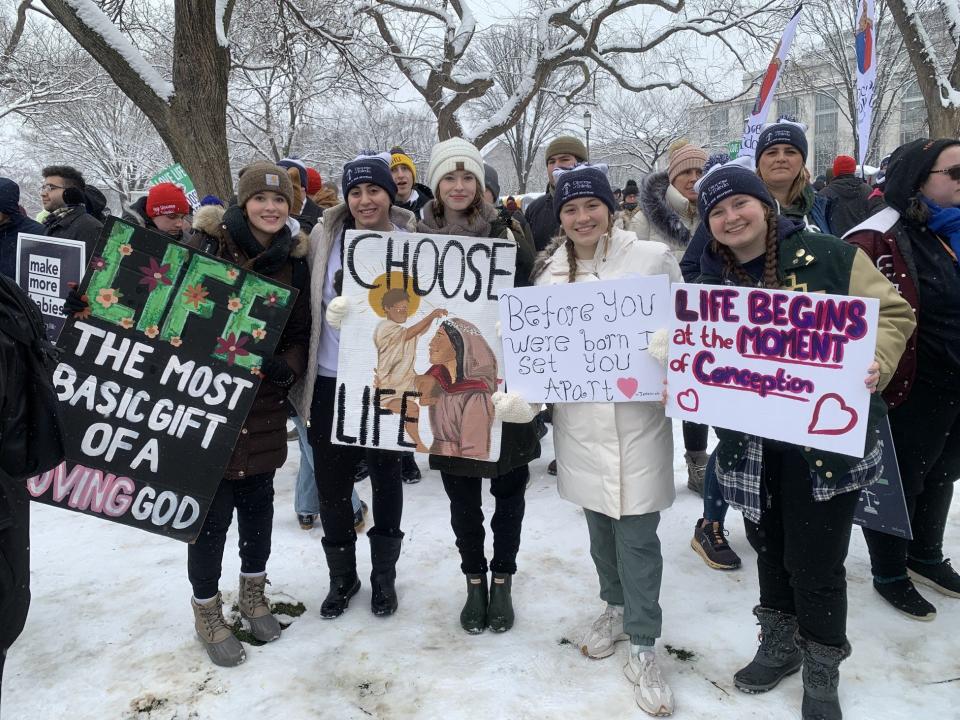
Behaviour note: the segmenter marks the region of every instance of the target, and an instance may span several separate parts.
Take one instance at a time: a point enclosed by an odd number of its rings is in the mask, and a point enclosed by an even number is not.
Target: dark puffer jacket
[[[244,423],[224,475],[228,479],[269,472],[281,467],[285,461],[287,452],[286,423],[288,415],[287,390],[267,380],[263,380],[256,394],[253,405]],[[280,271],[266,277],[300,291],[274,355],[285,360],[298,380],[303,374],[307,365],[307,348],[309,343],[311,323],[309,270],[305,259],[308,249],[308,237],[300,232],[287,261]],[[188,244],[195,248],[244,267],[252,261],[231,238],[223,221],[224,209],[218,206],[209,206],[199,209],[194,219],[194,232]]]
[[[548,186],[545,194],[532,202],[527,208],[524,213],[532,231],[535,250],[539,252],[545,249],[550,242],[559,232],[559,223],[553,206],[553,186]]]
[[[819,192],[818,196],[826,198],[829,202],[829,216],[828,220],[831,233],[841,238],[849,230],[864,221],[870,215],[869,200],[871,189],[867,183],[853,174],[837,177]]]
[[[48,215],[44,220],[45,235],[58,238],[80,240],[85,243],[87,256],[91,258],[104,223],[89,214],[84,206],[76,205],[63,212],[55,211]]]

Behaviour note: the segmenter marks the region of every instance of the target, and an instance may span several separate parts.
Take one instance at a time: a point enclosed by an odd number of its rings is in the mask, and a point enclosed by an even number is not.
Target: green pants
[[[659,601],[663,564],[657,529],[660,517],[658,512],[628,516],[615,519],[600,513],[585,509],[590,539],[590,551],[599,576],[601,599],[612,605],[624,606],[624,630],[630,637],[631,643],[644,646],[653,646],[661,634],[662,614]]]

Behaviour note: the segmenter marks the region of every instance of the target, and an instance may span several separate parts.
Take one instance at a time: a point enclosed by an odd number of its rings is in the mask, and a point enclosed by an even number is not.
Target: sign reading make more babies
[[[85,244],[81,241],[19,233],[17,241],[16,281],[30,296],[41,310],[49,339],[55,342],[65,322],[63,306],[71,282],[80,284],[85,268]]]
[[[296,291],[222,261],[187,248],[162,235],[111,218],[105,226],[81,290],[89,299],[89,316],[68,319],[58,341],[63,355],[52,380],[59,399],[67,461],[56,468],[26,482],[33,499],[187,541],[196,538],[260,383],[256,370],[274,351],[296,296]]]
[[[531,403],[659,401],[663,391],[664,370],[646,351],[654,331],[669,326],[672,299],[669,278],[665,275],[605,281],[512,289],[500,296],[500,318],[508,387]]]
[[[863,457],[870,396],[863,383],[875,352],[879,304],[876,299],[740,287],[674,284],[668,375],[667,415],[856,457]]]
[[[501,423],[495,418],[491,396],[502,385],[502,351],[496,332],[498,295],[513,287],[516,258],[515,242],[508,240],[394,232],[349,231],[344,240],[342,293],[350,308],[341,326],[333,443],[420,452],[490,461],[499,459]]]

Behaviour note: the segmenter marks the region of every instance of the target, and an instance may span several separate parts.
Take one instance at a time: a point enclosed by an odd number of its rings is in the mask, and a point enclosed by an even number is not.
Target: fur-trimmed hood
[[[650,173],[644,180],[640,195],[640,207],[655,231],[662,235],[674,245],[684,247],[690,242],[691,232],[667,196],[670,186],[667,172]],[[693,223],[694,228],[699,222],[699,216]]]
[[[223,223],[223,217],[226,211],[223,207],[214,205],[200,207],[193,217],[192,227],[194,231],[202,233],[218,240],[222,238],[225,230]],[[309,250],[309,236],[300,229],[299,223],[291,218],[287,222],[296,241],[290,253],[291,258],[305,258]]]

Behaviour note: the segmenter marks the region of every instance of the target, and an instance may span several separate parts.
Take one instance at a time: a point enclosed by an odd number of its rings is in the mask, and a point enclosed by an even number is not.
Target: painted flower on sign
[[[159,333],[159,329],[157,325],[152,325],[147,327],[143,334],[152,339],[156,337]]]
[[[205,299],[210,292],[199,283],[198,283],[194,285],[187,285],[187,287],[183,294],[185,299],[185,304],[193,304],[196,310]]]
[[[236,279],[238,277],[239,273],[236,269],[232,268],[231,268],[227,270],[227,276],[232,280]]]
[[[270,306],[275,306],[279,301],[278,295],[274,292],[270,292],[264,299],[264,304]]]
[[[132,317],[126,317],[121,319],[119,324],[126,329],[131,329],[134,325],[134,321]]]
[[[230,297],[227,304],[228,309],[233,312],[239,311],[243,306],[242,302],[239,297]]]
[[[118,249],[121,255],[126,256],[130,256],[133,252],[133,247],[129,244],[121,244]]]
[[[169,341],[172,346],[176,347],[180,347],[182,344],[182,339],[178,336],[173,336],[175,337],[171,337]]]
[[[249,355],[249,351],[244,348],[249,339],[248,337],[242,337],[238,338],[234,333],[229,333],[226,338],[217,338],[217,346],[213,353],[218,354],[226,354],[229,366],[234,364],[237,356],[244,356]]]
[[[99,256],[95,256],[90,260],[90,265],[93,270],[98,271],[103,270],[107,265],[105,259]]]
[[[156,259],[151,257],[148,266],[141,266],[139,269],[144,276],[140,279],[139,284],[147,285],[149,291],[151,292],[156,288],[158,284],[168,285],[172,284],[171,280],[166,276],[170,269],[170,264],[165,264],[161,265]]]
[[[98,293],[96,301],[106,309],[119,302],[121,294],[118,290],[111,288],[101,288]]]
[[[266,330],[262,328],[255,328],[251,333],[256,341],[260,341],[266,338],[267,334]]]

